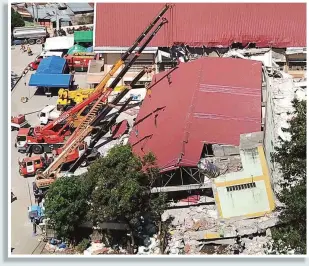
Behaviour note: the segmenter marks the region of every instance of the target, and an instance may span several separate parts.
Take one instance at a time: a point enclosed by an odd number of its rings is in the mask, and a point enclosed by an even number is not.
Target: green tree
[[[156,160],[154,155],[150,153],[144,156],[144,158],[140,158],[133,154],[131,146],[126,145],[122,146],[116,146],[111,149],[106,157],[101,158],[91,165],[86,175],[86,179],[89,184],[97,184],[92,194],[93,209],[92,214],[92,218],[97,222],[115,221],[124,222],[130,227],[131,231],[132,241],[134,242],[133,235],[137,235],[140,224],[140,217],[147,215],[154,222],[159,221],[162,213],[165,207],[166,200],[164,195],[160,194],[152,195],[150,192],[151,185],[158,175],[159,171],[156,165]]]
[[[49,189],[46,196],[45,209],[46,216],[51,219],[51,221],[54,226],[57,233],[58,237],[65,238],[74,242],[77,235],[78,227],[86,218],[87,211],[89,210],[89,202],[92,189],[91,184],[87,183],[82,177],[63,177],[56,180]]]
[[[12,8],[11,9],[11,30],[12,30],[16,27],[21,27],[25,26],[25,23],[23,19],[19,13],[17,12]]]
[[[289,133],[291,137],[290,140],[283,141],[281,138],[280,142],[280,146],[275,149],[276,151],[273,155],[273,160],[278,162],[283,175],[283,180],[281,184],[282,189],[278,196],[280,202],[284,204],[282,211],[279,216],[282,226],[273,230],[272,231],[274,242],[274,250],[280,253],[286,253],[289,248],[294,249],[297,254],[306,254],[306,101],[299,101],[295,99],[293,103],[294,110],[293,117],[289,122],[289,128],[282,130]]]

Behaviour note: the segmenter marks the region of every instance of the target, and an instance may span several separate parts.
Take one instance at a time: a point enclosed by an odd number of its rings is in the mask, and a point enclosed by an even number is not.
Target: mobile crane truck
[[[97,142],[109,129],[114,123],[127,104],[131,101],[132,97],[129,98],[121,108],[108,122],[103,120],[107,117],[105,116],[114,108],[105,103],[107,98],[128,70],[133,64],[147,45],[167,21],[163,17],[161,22],[140,48],[126,66],[124,67],[104,93],[97,98],[91,108],[91,109],[76,129],[74,133],[68,140],[63,147],[62,151],[43,173],[36,175],[35,183],[38,188],[48,186],[55,181],[63,163],[65,163],[69,154],[78,148],[85,138],[90,135],[96,128],[96,134],[91,139],[89,147],[83,154],[79,156],[80,158],[76,161],[71,169],[76,168],[83,162],[79,159],[88,155],[91,150]],[[123,64],[123,62],[134,50],[140,42],[159,20],[160,18],[170,7],[169,5],[165,5],[164,9],[160,13],[122,57],[118,63],[119,64]],[[121,99],[128,92],[130,88],[128,88],[123,91],[113,100],[112,104],[117,104]],[[138,76],[135,80],[139,79],[146,71],[146,68]],[[117,66],[117,62],[115,66]]]
[[[39,127],[29,128],[26,138],[26,152],[29,153],[40,154],[44,152],[50,153],[53,149],[61,147],[65,141],[65,140],[81,123],[84,120],[85,116],[93,106],[97,99],[101,98],[105,101],[96,106],[96,110],[93,110],[96,115],[103,105],[103,104],[107,99],[107,97],[102,97],[106,90],[105,86],[110,79],[116,73],[129,57],[135,49],[141,42],[159,20],[170,7],[169,5],[166,5],[157,17],[150,23],[146,29],[137,39],[129,49],[122,56],[111,69],[95,89],[95,91],[85,100],[79,104],[75,105],[74,107],[60,115],[60,117],[43,127]],[[135,55],[139,56],[144,48],[138,51]],[[156,35],[157,31],[155,31],[151,39]],[[167,22],[165,19],[163,24]],[[111,91],[107,92],[110,94]],[[158,30],[162,27],[160,26]]]

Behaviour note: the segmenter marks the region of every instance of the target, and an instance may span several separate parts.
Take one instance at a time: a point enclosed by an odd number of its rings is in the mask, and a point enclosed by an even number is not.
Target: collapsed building
[[[288,138],[281,128],[287,126],[292,100],[295,96],[303,100],[306,96],[306,54],[305,25],[306,17],[304,4],[233,4],[229,5],[213,4],[176,4],[166,17],[171,23],[150,44],[132,70],[121,82],[125,85],[141,67],[149,66],[156,70],[140,82],[151,93],[146,96],[130,129],[129,141],[135,153],[141,156],[150,151],[156,155],[161,176],[153,185],[151,193],[167,192],[172,201],[162,217],[163,222],[173,216],[168,244],[165,252],[171,254],[222,253],[265,254],[267,245],[271,240],[270,228],[278,224],[278,213],[275,208],[280,204],[275,195],[279,191],[280,173],[276,164],[270,159],[279,138]],[[96,16],[94,50],[100,59],[92,63],[99,65],[92,75],[99,79],[106,74],[115,60],[122,54],[141,25],[153,16],[156,4],[100,4],[95,7],[96,13],[104,12],[107,16]],[[129,17],[139,18],[128,21],[125,16],[119,20],[116,28],[122,31],[118,34],[109,34],[111,38],[104,38],[107,33],[115,30],[109,17],[118,12],[141,15]],[[140,254],[149,254],[149,251],[138,250]],[[224,248],[218,251],[217,244]],[[177,65],[175,59],[183,63]],[[295,23],[290,23],[292,16]]]
[[[182,198],[175,196],[176,200],[164,214],[163,220],[173,217],[172,225],[174,229],[167,252],[172,254],[187,253],[191,254],[202,253],[205,247],[219,245],[228,247],[223,253],[240,251],[245,254],[264,254],[271,239],[270,228],[278,224],[278,213],[274,210],[280,203],[276,198],[276,194],[279,190],[280,174],[275,162],[271,161],[271,155],[280,138],[285,139],[289,138],[281,128],[287,126],[293,98],[306,99],[306,78],[299,79],[281,70],[276,61],[276,54],[270,49],[255,49],[229,51],[220,58],[206,57],[183,64],[154,76],[149,88],[151,92],[150,96],[145,98],[130,134],[129,141],[135,153],[141,156],[150,151],[156,155],[162,176],[152,188],[152,193],[164,192],[175,195],[182,192]],[[242,238],[241,244],[234,244],[237,238]]]

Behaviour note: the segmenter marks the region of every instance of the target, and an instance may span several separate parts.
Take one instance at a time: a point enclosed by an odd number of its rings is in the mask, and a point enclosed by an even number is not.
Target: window
[[[26,136],[17,136],[17,142],[27,141],[26,140]]]
[[[248,183],[239,185],[231,186],[226,187],[227,191],[227,192],[236,191],[247,189],[254,188],[256,188],[256,183],[254,182],[250,183]]]
[[[27,162],[26,165],[28,166],[32,166],[33,164],[33,162],[29,161],[31,162]]]

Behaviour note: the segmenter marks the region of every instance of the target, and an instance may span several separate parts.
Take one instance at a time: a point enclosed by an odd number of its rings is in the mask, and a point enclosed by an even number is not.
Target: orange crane
[[[77,124],[85,122],[86,117],[94,117],[106,101],[107,100],[106,93],[109,94],[113,89],[105,87],[107,83],[121,67],[146,36],[171,6],[166,4],[160,12],[136,40],[132,45],[113,66],[103,79],[97,86],[89,98],[76,105],[71,109],[63,113],[55,120],[43,127],[35,127],[27,129],[25,149],[28,154],[33,152],[35,154],[40,154],[45,152],[49,153],[56,148],[62,147],[66,137],[70,135],[74,129],[76,124],[75,121],[79,120]],[[84,112],[87,107],[91,107],[90,116],[83,117],[79,116]],[[143,49],[134,55],[139,56]],[[163,24],[168,21],[162,19]],[[118,82],[121,80],[116,78]],[[126,69],[126,67],[121,70]]]
[[[162,20],[156,28],[141,46],[138,50],[113,81],[109,87],[101,94],[97,94],[96,100],[88,113],[81,122],[73,134],[62,148],[62,152],[55,159],[44,172],[37,175],[35,183],[38,188],[47,186],[55,180],[62,164],[66,162],[68,157],[73,153],[83,144],[83,140],[103,121],[108,113],[112,110],[112,106],[108,105],[107,100],[110,94],[140,55],[145,48],[161,28],[168,21],[163,17]],[[131,100],[131,96],[109,122],[98,131],[92,139],[90,145],[92,148],[100,138],[110,127],[115,120]],[[169,7],[167,4],[165,7],[155,19],[147,29],[147,33],[153,27],[162,15],[162,14],[166,12]],[[112,102],[112,104],[117,104],[130,88],[127,88],[119,94]],[[136,82],[143,75],[152,70],[145,69],[140,72],[131,84]],[[144,32],[138,39],[144,39],[145,35]],[[130,47],[126,54],[132,49]],[[77,167],[75,163],[75,168]]]

